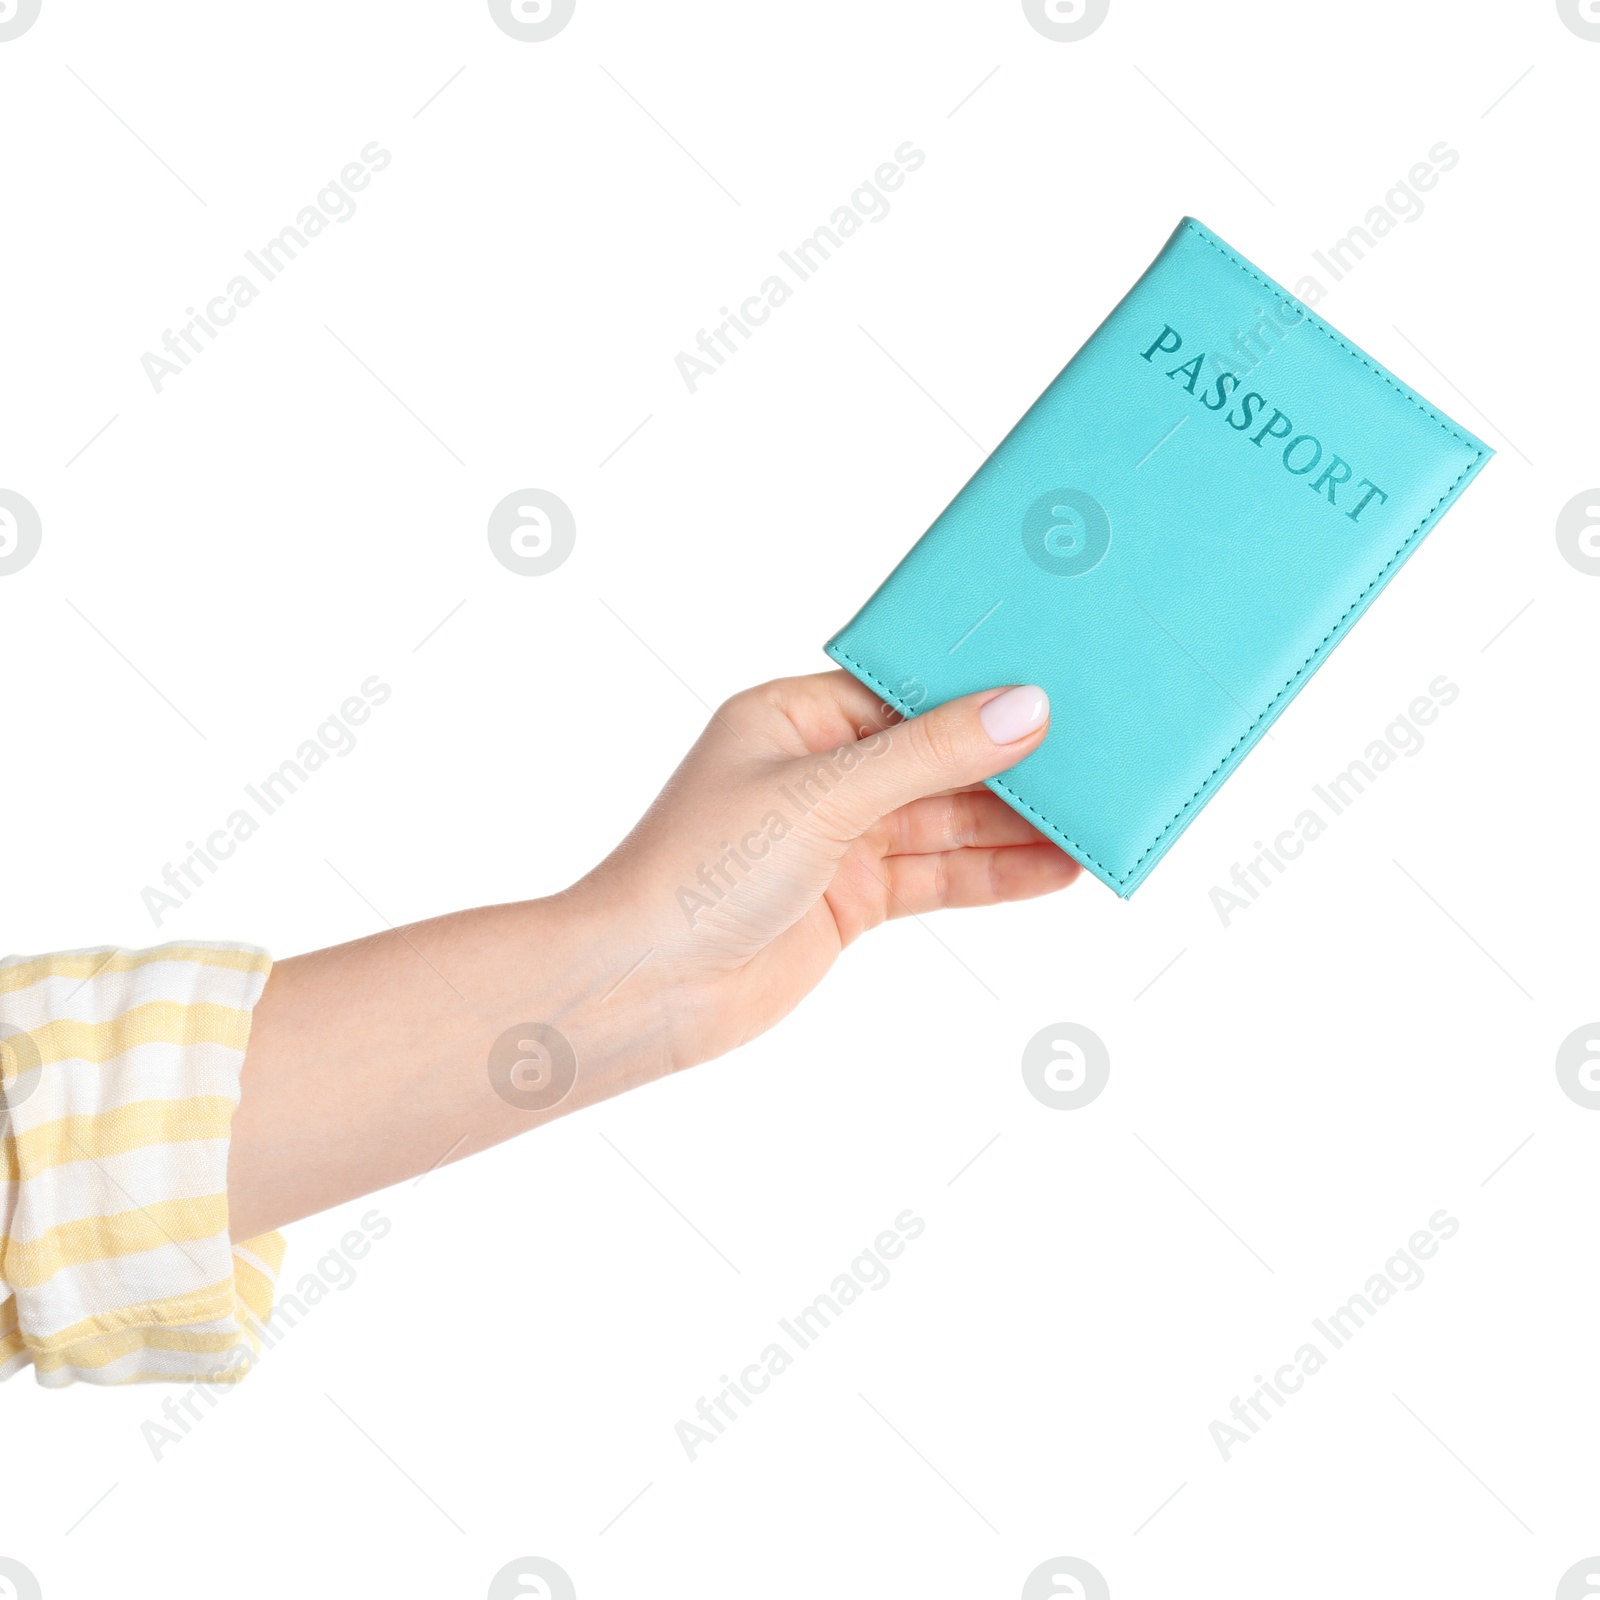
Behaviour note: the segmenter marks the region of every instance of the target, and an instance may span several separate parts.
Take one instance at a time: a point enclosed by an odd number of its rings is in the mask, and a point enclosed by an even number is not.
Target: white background
[[[393,1226],[338,1292],[158,1462],[140,1431],[168,1391],[5,1388],[0,1553],[27,1563],[48,1595],[480,1594],[513,1557],[558,1561],[582,1596],[1014,1595],[1047,1557],[1092,1561],[1116,1595],[1545,1595],[1596,1549],[1595,1151],[1600,1119],[1558,1088],[1555,1049],[1595,1015],[1594,626],[1600,581],[1561,559],[1556,513],[1596,479],[1593,108],[1600,54],[1547,4],[1301,6],[1121,0],[1089,39],[1051,43],[1011,4],[657,5],[587,1],[552,41],[515,42],[480,4],[45,5],[36,25],[0,49],[0,482],[39,509],[42,552],[0,585],[5,949],[235,937],[287,955],[431,913],[560,888],[617,842],[722,697],[755,681],[826,666],[820,650],[1190,212],[1291,288],[1315,271],[1324,315],[1500,453],[1139,893],[1125,905],[1091,878],[1044,903],[895,924],[863,942],[791,1021],[741,1052],[289,1232],[292,1284],[374,1205]],[[157,930],[140,894],[372,673],[394,688],[360,736]],[[908,1206],[927,1223],[893,1270],[692,1464],[673,1430]],[[673,360],[908,139],[927,162],[726,366],[691,396]],[[1442,673],[1460,698],[1266,893],[1224,928],[1208,894]],[[1207,1431],[1442,1207],[1460,1232],[1260,1434],[1225,1463]],[[158,396],[139,361],[375,139],[394,159],[333,225]],[[549,577],[514,577],[489,552],[490,508],[528,485],[561,495],[577,517],[576,554]],[[1047,1110],[1022,1084],[1025,1042],[1062,1020],[1094,1029],[1111,1051],[1110,1087],[1085,1110]],[[1314,263],[1442,139],[1461,156],[1424,202],[1337,285]]]

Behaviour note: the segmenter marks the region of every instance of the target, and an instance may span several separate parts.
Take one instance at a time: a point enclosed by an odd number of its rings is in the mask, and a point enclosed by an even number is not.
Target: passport
[[[1049,693],[1053,720],[1043,745],[987,786],[1125,899],[1140,885],[1494,453],[1196,220],[1184,218],[1153,262],[853,618],[826,646],[827,653],[907,718],[974,690],[1033,682]]]

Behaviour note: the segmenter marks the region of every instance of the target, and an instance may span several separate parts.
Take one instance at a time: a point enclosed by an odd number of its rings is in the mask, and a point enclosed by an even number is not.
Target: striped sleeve
[[[38,1383],[56,1388],[78,1381],[107,1385],[153,1380],[237,1382],[261,1348],[255,1325],[269,1317],[284,1245],[276,1232],[234,1246],[229,1236],[226,1180],[230,1128],[252,1016],[272,963],[264,952],[236,945],[185,942],[142,951],[103,949],[0,960],[0,1380],[32,1364]]]

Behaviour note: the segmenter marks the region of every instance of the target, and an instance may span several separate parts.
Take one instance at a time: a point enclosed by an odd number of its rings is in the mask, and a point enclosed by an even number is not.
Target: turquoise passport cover
[[[857,615],[826,647],[830,655],[905,716],[979,689],[1033,682],[1048,690],[1053,718],[1045,744],[988,786],[1124,898],[1140,884],[1493,453],[1192,218],[1184,220],[1140,279],[986,460]]]

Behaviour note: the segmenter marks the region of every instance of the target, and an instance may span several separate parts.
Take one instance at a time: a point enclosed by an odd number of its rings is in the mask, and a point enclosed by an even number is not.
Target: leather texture
[[[1493,453],[1192,218],[1185,218],[1141,278],[966,484],[853,620],[825,646],[831,656],[906,716],[978,689],[1033,682],[1050,693],[1053,726],[1041,749],[988,786],[1123,897],[1131,895]]]

